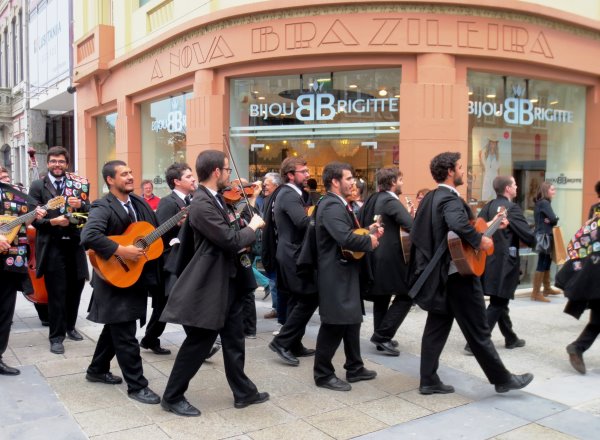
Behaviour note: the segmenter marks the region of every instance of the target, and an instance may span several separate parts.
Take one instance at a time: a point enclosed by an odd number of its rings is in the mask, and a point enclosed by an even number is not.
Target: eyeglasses
[[[232,172],[232,168],[230,168],[222,167],[221,170],[226,171],[230,173]]]
[[[53,165],[57,164],[61,165],[65,165],[67,163],[66,160],[60,160],[52,159],[48,161],[48,164]]]
[[[309,174],[309,170],[307,169],[303,169],[305,170],[295,170],[294,173]]]

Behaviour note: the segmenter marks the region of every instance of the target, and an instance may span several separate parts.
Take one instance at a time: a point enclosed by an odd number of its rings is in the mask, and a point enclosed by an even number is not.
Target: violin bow
[[[229,158],[231,162],[232,163],[237,176],[240,183],[241,192],[245,200],[249,210],[250,208],[251,210],[251,206],[247,197],[244,190],[243,185],[241,182],[241,176],[239,172],[236,164],[233,158],[233,157],[230,145],[226,134],[223,134],[223,140],[229,155]]]

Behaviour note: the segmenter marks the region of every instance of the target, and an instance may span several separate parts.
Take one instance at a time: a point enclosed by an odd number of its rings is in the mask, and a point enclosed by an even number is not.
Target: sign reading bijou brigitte
[[[315,83],[311,92],[298,96],[296,101],[280,103],[250,104],[248,113],[252,117],[260,117],[266,120],[273,117],[292,116],[301,121],[332,121],[338,113],[350,114],[357,114],[379,112],[398,112],[398,98],[375,98],[337,99],[332,93],[316,93],[323,87]]]

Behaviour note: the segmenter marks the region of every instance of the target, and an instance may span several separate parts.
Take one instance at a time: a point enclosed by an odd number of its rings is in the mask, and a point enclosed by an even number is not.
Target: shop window
[[[541,182],[548,180],[554,184],[557,191],[552,203],[553,210],[557,213],[566,240],[580,225],[582,206],[582,196],[586,92],[585,87],[531,79],[477,72],[468,72],[469,98],[469,148],[467,198],[476,213],[489,200],[496,197],[491,183],[497,175],[513,175],[518,186],[518,194],[515,201],[522,207],[529,222],[533,225],[533,199]],[[535,255],[528,249],[522,249],[524,281],[528,283],[535,264]]]
[[[108,192],[108,188],[103,179],[102,174],[102,168],[106,162],[116,159],[116,143],[115,128],[117,116],[117,113],[113,113],[102,116],[96,117],[97,141],[97,158],[99,195],[104,194]]]
[[[368,182],[368,189],[372,191],[375,187],[375,171],[381,167],[398,165],[399,117],[399,108],[401,72],[400,68],[314,73],[301,73],[293,75],[235,79],[230,82],[231,140],[233,153],[241,173],[249,172],[242,176],[255,181],[269,171],[278,171],[282,160],[289,155],[301,156],[307,159],[310,173],[322,190],[321,174],[324,166],[331,161],[349,162],[355,169],[355,174]]]
[[[157,101],[141,104],[142,173],[142,178],[153,181],[155,194],[162,197],[170,192],[165,179],[165,171],[173,162],[186,162],[186,101],[194,95],[190,92]]]

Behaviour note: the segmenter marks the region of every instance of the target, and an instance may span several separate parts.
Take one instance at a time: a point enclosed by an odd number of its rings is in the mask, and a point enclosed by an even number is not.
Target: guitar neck
[[[33,210],[29,212],[14,219],[14,220],[2,225],[3,230],[9,231],[18,226],[27,222],[35,217],[37,211]],[[47,210],[48,206],[47,204],[41,207],[42,209]]]
[[[491,237],[498,229],[501,224],[504,217],[500,217],[494,221],[488,228],[484,233],[483,235],[487,237]]]
[[[143,241],[148,245],[152,244],[155,241],[171,229],[187,214],[188,208],[184,208],[175,215],[169,219],[145,237]]]

